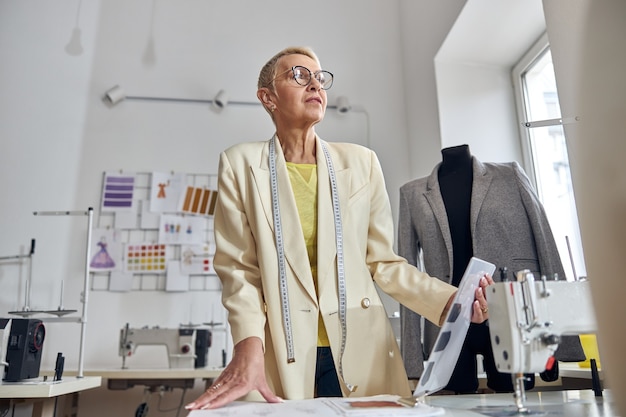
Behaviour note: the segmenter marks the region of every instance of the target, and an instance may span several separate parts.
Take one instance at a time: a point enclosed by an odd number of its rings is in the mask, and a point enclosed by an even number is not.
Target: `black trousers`
[[[480,354],[484,357],[483,366],[487,376],[487,386],[496,392],[514,392],[512,374],[498,372],[495,364],[493,352],[490,341],[489,328],[486,322],[479,324],[471,323],[463,346],[458,361],[448,384],[444,389],[452,391],[459,394],[475,393],[478,388],[477,366],[476,355]],[[534,388],[534,374],[526,374],[525,387],[528,390]]]
[[[342,393],[334,363],[330,347],[317,347],[317,358],[315,380],[315,397],[342,397]]]

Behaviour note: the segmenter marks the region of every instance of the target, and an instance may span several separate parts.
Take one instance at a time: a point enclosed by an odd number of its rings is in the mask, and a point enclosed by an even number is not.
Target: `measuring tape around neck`
[[[295,357],[288,294],[284,253],[284,247],[278,195],[276,164],[276,135],[269,143],[269,163],[275,238],[277,249],[279,272],[279,282],[284,331],[286,335],[287,355],[288,363],[295,362]],[[346,314],[347,309],[345,275],[343,251],[343,239],[342,224],[336,177],[329,151],[324,143],[320,142],[325,156],[330,180],[336,243],[337,259],[337,275],[339,316],[342,332],[341,350],[339,364],[339,374],[344,381],[342,362],[345,349],[347,335]],[[346,382],[348,388],[351,392],[356,388]]]

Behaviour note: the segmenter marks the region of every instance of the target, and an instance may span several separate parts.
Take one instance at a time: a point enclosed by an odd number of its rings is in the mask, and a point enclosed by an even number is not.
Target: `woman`
[[[232,360],[211,388],[186,407],[190,409],[218,408],[255,390],[268,402],[324,396],[365,396],[386,393],[408,396],[411,392],[394,334],[374,284],[403,304],[439,324],[456,289],[419,271],[393,252],[394,227],[382,172],[375,153],[363,146],[323,142],[313,129],[324,117],[327,101],[326,90],[332,86],[333,74],[322,69],[312,49],[296,47],[280,51],[262,68],[259,78],[257,96],[275,123],[276,133],[269,141],[238,144],[220,155],[218,199],[215,215],[216,252],[213,263],[223,285],[223,304],[227,308],[235,347]],[[487,314],[485,296],[479,287],[474,304],[472,321],[483,322]],[[486,277],[480,281],[483,287],[493,281]]]

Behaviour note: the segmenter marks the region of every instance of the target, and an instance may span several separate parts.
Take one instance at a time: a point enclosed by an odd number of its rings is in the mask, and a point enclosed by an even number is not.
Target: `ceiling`
[[[436,61],[454,61],[469,64],[512,67],[545,31],[546,27],[543,11],[542,0],[468,0],[436,56]]]

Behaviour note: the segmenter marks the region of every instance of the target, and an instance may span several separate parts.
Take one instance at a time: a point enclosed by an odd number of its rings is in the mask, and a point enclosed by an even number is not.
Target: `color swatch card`
[[[192,214],[207,216],[211,216],[214,214],[217,197],[217,191],[206,188],[200,187],[187,186],[180,199],[179,211]]]
[[[133,206],[133,200],[135,184],[135,174],[127,174],[107,172],[104,175],[101,204],[102,204],[101,211],[103,212],[130,211]]]
[[[171,258],[171,247],[165,244],[155,243],[127,243],[125,253],[125,263],[127,272],[138,273],[165,273],[167,268],[167,260]]]

